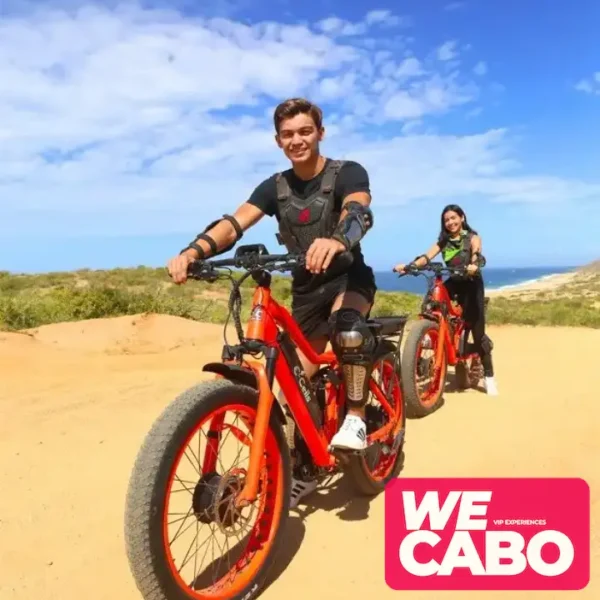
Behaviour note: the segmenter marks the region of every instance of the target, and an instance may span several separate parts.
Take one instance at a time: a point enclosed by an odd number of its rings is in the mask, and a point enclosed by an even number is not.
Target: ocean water
[[[483,271],[484,281],[486,290],[498,289],[536,281],[551,275],[572,271],[575,267],[537,267],[501,268],[485,267]],[[401,277],[390,271],[386,272],[376,271],[375,276],[378,289],[382,291],[402,291],[421,294],[426,291],[427,281],[423,275],[416,276],[408,275]]]

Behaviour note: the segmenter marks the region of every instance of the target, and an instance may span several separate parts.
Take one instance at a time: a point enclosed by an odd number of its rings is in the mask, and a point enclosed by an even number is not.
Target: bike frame
[[[308,409],[308,402],[314,401],[294,345],[315,365],[326,365],[338,369],[338,359],[332,351],[316,353],[287,309],[273,298],[270,287],[270,275],[263,281],[258,281],[253,295],[251,312],[246,332],[246,340],[266,347],[266,366],[254,360],[243,360],[241,366],[254,374],[259,395],[257,413],[250,450],[250,462],[245,485],[237,499],[238,505],[243,506],[255,501],[258,490],[259,474],[271,412],[275,399],[272,389],[273,377],[277,381],[286,398],[288,406],[316,466],[327,468],[335,467],[337,463],[336,457],[328,451],[329,436],[324,431],[332,434],[331,424],[337,422],[339,412],[345,400],[343,382],[337,386],[337,393],[329,393],[326,400],[325,421],[323,429],[317,427]],[[371,376],[370,388],[390,418],[390,422],[367,437],[367,443],[398,435],[403,423],[395,413],[378,385]],[[204,472],[210,472],[215,468],[218,437],[222,426],[222,422],[213,421],[209,435],[212,444],[204,460]],[[217,368],[206,365],[205,370],[217,370],[217,377],[227,377],[227,372],[219,373]],[[231,364],[225,361],[216,365]]]
[[[439,325],[439,339],[443,342],[437,344],[435,356],[435,370],[437,378],[441,370],[445,350],[447,363],[454,367],[458,362],[465,361],[478,356],[476,352],[460,355],[458,349],[462,333],[467,329],[468,325],[464,320],[462,307],[453,305],[450,297],[445,287],[440,273],[435,273],[425,298],[419,317],[423,319],[435,319]],[[457,323],[452,334],[448,321],[448,315],[457,318]]]

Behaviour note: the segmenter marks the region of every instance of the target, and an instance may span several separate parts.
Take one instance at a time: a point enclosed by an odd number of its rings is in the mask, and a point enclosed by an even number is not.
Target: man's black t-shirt
[[[336,180],[334,191],[335,210],[339,212],[344,198],[352,193],[359,192],[370,193],[368,172],[359,163],[352,161],[346,161],[339,171]],[[257,207],[269,216],[274,216],[279,220],[276,183],[276,173],[256,186],[248,202]],[[309,180],[302,180],[294,172],[292,168],[282,172],[294,195],[304,199],[318,191],[324,174],[325,168],[316,176]],[[332,161],[327,159],[326,166]]]
[[[346,161],[339,170],[334,187],[334,202],[336,211],[341,211],[343,200],[350,194],[357,192],[363,192],[370,193],[370,184],[368,174],[365,168],[355,161]],[[250,196],[248,202],[261,210],[267,215],[276,217],[278,221],[280,217],[278,209],[276,173],[259,184]],[[294,172],[292,168],[282,172],[294,195],[305,199],[319,190],[325,169],[316,176],[309,180],[302,180]],[[321,285],[328,280],[327,274],[315,275],[303,268],[293,274],[293,286],[296,291],[310,291]],[[349,277],[364,277],[364,270],[370,270],[364,262],[364,258],[359,244],[353,248],[354,261],[348,272]],[[326,165],[330,163],[332,159],[326,159]]]

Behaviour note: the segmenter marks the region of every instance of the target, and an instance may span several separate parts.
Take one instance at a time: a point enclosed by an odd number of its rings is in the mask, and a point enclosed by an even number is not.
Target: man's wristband
[[[188,249],[192,249],[195,250],[198,254],[198,260],[203,260],[206,256],[204,251],[200,245],[195,242],[197,241],[192,241],[191,243],[180,251],[180,255],[185,253]]]

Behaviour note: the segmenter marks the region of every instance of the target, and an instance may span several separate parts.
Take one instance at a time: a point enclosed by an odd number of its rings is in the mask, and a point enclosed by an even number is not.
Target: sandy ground
[[[141,599],[131,578],[123,549],[122,520],[126,485],[138,446],[155,417],[176,394],[205,377],[200,368],[207,360],[219,359],[222,329],[169,317],[131,319],[127,317],[101,322],[63,324],[45,327],[32,335],[0,333],[0,577],[1,600],[137,600]],[[580,593],[471,593],[469,598],[560,598],[597,599],[600,595],[600,468],[600,412],[597,361],[600,331],[552,328],[503,327],[489,329],[497,348],[495,355],[500,397],[491,399],[474,390],[463,394],[447,393],[445,407],[425,420],[409,422],[405,476],[576,476],[586,478],[592,489],[592,573],[590,586]],[[391,591],[384,582],[384,497],[368,502],[350,497],[343,487],[326,495],[315,493],[300,510],[292,512],[278,577],[262,595],[263,600],[324,599],[363,600],[369,593],[378,598],[434,599],[442,594]],[[464,592],[444,593],[443,598],[465,598]]]

